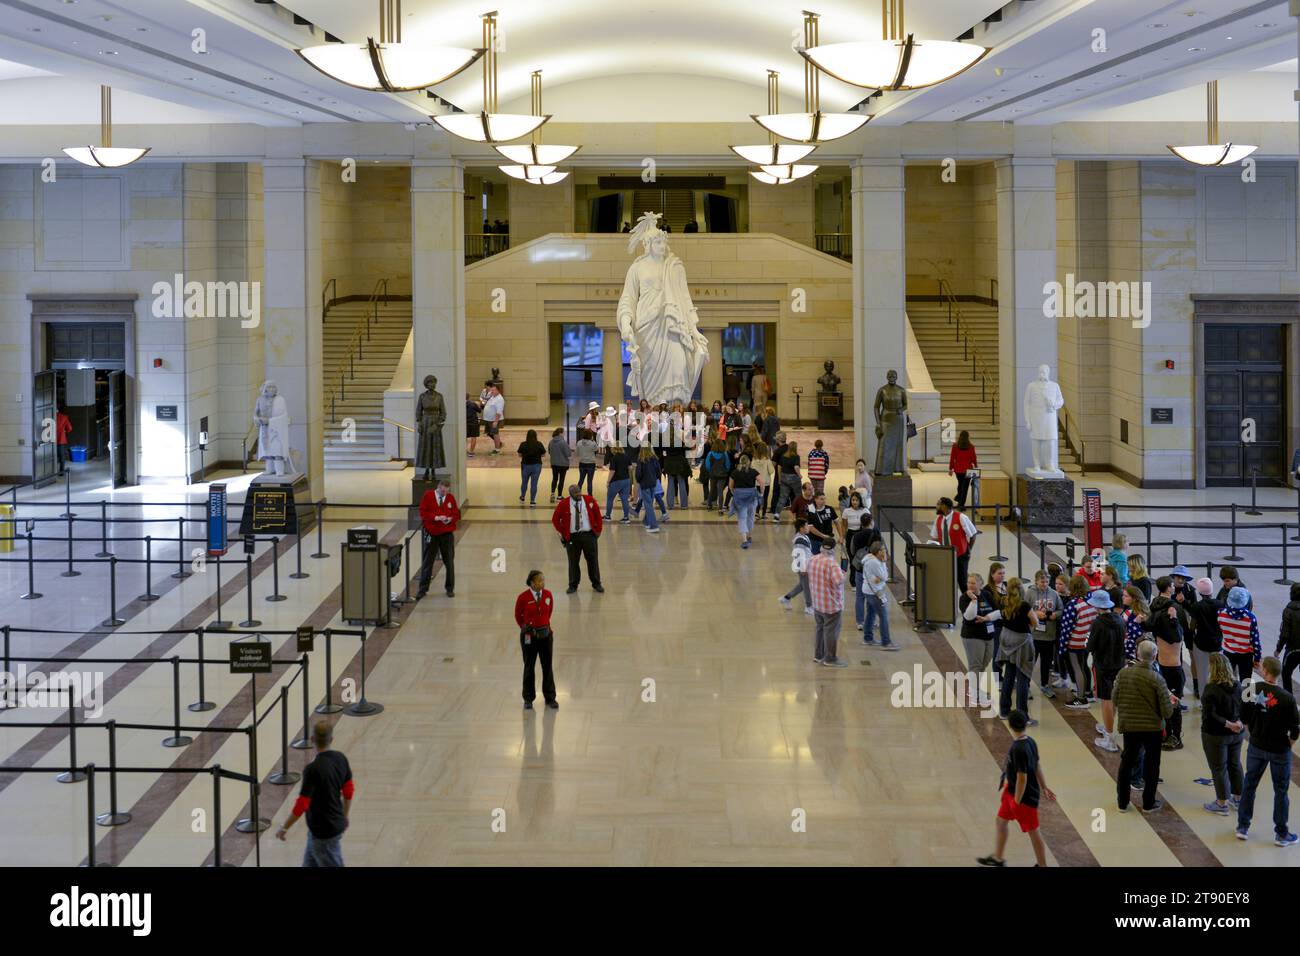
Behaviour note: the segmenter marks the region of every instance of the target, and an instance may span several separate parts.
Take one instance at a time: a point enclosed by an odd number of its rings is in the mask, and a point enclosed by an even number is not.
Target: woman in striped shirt
[[[1244,587],[1236,586],[1229,590],[1225,607],[1218,612],[1217,618],[1223,641],[1223,652],[1237,674],[1240,681],[1244,683],[1249,680],[1262,655],[1260,635],[1256,616],[1247,607],[1250,601],[1250,594]]]
[[[1099,612],[1086,601],[1091,590],[1086,578],[1077,574],[1070,579],[1069,590],[1070,600],[1066,604],[1058,629],[1060,659],[1074,690],[1074,697],[1066,706],[1071,709],[1081,710],[1087,708],[1093,695],[1090,670],[1087,663],[1088,654],[1087,643],[1090,629]]]

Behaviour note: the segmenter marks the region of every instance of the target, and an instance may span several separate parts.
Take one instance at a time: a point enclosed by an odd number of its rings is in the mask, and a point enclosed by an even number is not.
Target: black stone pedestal
[[[1023,528],[1033,532],[1070,533],[1074,526],[1074,483],[1069,477],[1037,479],[1021,474],[1016,478],[1016,502],[1021,511]]]
[[[838,392],[818,392],[818,411],[817,426],[818,430],[841,430],[843,426],[843,394]]]
[[[895,475],[873,477],[872,502],[871,508],[875,526],[883,532],[888,532],[888,521],[904,530],[911,530],[913,525],[912,498],[912,480],[910,475]],[[888,515],[882,515],[882,509],[888,509]]]

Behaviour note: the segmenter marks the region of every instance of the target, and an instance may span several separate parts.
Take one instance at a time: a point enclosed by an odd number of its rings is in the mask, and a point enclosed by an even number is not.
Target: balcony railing
[[[818,233],[815,237],[816,247],[818,251],[841,258],[847,261],[852,261],[852,233]]]
[[[467,263],[478,261],[501,252],[509,248],[510,238],[508,234],[502,233],[466,233],[465,238],[465,259]]]

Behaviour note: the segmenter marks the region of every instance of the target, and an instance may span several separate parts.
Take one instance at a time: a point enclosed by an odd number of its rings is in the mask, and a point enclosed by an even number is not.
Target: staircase
[[[383,394],[390,384],[412,329],[412,310],[410,301],[380,301],[367,336],[363,331],[358,355],[354,349],[350,373],[344,375],[342,387],[331,403],[330,393],[338,379],[336,371],[348,356],[348,348],[357,329],[371,307],[366,302],[348,302],[332,305],[324,322],[323,357],[327,423],[325,427],[324,464],[327,469],[372,469],[399,470],[406,466],[403,460],[390,460],[385,453],[384,432],[383,411]],[[345,418],[354,422],[354,441],[344,441]]]
[[[941,396],[941,416],[955,420],[957,432],[967,430],[976,449],[981,469],[1001,470],[999,427],[995,419],[995,399],[998,387],[998,311],[996,307],[972,302],[960,302],[961,326],[971,344],[964,350],[956,331],[956,318],[949,322],[949,305],[945,302],[912,300],[907,303],[907,314],[934,386]],[[1068,474],[1080,474],[1079,461],[1061,433],[1059,444],[1059,467]],[[950,444],[941,444],[940,450],[922,470],[946,470]],[[972,374],[971,351],[978,353],[977,371]],[[987,383],[982,386],[979,368],[987,375]]]
[[[659,224],[669,226],[674,233],[683,231],[688,222],[696,220],[694,192],[688,189],[673,189],[649,188],[634,190],[632,202],[633,214],[632,218],[634,222],[646,211],[660,212],[663,217]]]

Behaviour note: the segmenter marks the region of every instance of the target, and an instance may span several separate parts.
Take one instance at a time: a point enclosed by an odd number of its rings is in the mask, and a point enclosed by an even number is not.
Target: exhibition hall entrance
[[[1207,486],[1242,486],[1250,483],[1252,472],[1257,470],[1260,481],[1269,484],[1284,480],[1288,470],[1285,445],[1286,335],[1285,325],[1206,324],[1204,328],[1204,370],[1205,478]]]
[[[776,399],[775,350],[776,327],[775,323],[732,323],[722,331],[724,372],[723,377],[723,397],[725,401],[744,401],[747,407],[753,408],[752,377],[758,369],[763,368],[773,389],[772,400]]]
[[[551,362],[549,379],[550,388],[549,421],[553,428],[574,423],[585,414],[591,402],[601,403],[603,391],[603,370],[602,361],[604,333],[593,324],[579,323],[553,323],[548,325]]]

